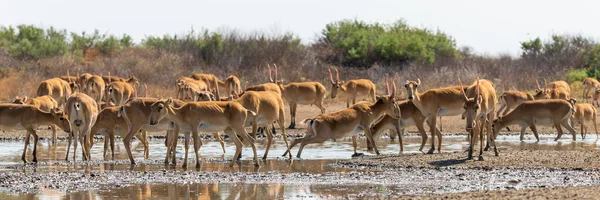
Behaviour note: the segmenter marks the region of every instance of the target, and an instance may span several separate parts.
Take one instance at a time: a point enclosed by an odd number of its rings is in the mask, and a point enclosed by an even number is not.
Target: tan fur
[[[418,130],[421,135],[422,141],[420,146],[419,151],[422,151],[427,141],[428,137],[424,128],[423,124],[426,120],[426,118],[418,108],[411,102],[407,100],[404,100],[396,102],[401,112],[400,118],[395,118],[389,115],[385,115],[381,120],[373,124],[371,128],[371,133],[373,133],[375,139],[377,142],[384,130],[392,130],[398,135],[400,148],[400,152],[403,152],[403,136],[405,129],[409,127],[416,126]],[[391,132],[389,137],[393,138]],[[441,132],[436,129],[437,132]]]
[[[336,73],[336,79],[334,80],[332,75],[331,70],[329,70],[330,78],[332,85],[331,95],[332,99],[338,97],[338,93],[342,96],[346,96],[347,107],[350,107],[350,103],[352,100],[352,104],[355,104],[357,99],[361,100],[361,97],[368,99],[374,102],[375,101],[376,87],[374,83],[369,80],[365,79],[350,80],[346,82],[342,81],[340,83],[339,77],[339,73],[337,69],[335,69]]]
[[[197,94],[203,91],[207,91],[209,90],[209,86],[206,82],[188,78],[183,77],[178,80],[178,95],[179,99],[186,101],[197,101],[196,97],[196,93]]]
[[[106,85],[103,79],[99,76],[94,75],[87,80],[87,84],[84,88],[84,93],[93,98],[97,103],[102,102],[105,98],[105,91]]]
[[[494,118],[495,106],[498,103],[497,98],[493,83],[488,80],[478,78],[477,81],[467,88],[466,91],[461,90],[464,96],[464,107],[466,115],[466,129],[470,134],[470,145],[468,159],[472,159],[472,156],[477,139],[479,136],[480,148],[479,160],[483,160],[482,154],[483,156],[484,131],[487,131],[488,144],[491,143],[494,147],[495,155],[498,156],[498,151],[495,142],[495,137],[492,131],[492,122]]]
[[[105,136],[104,143],[104,150],[103,157],[106,158],[107,156],[107,151],[109,148],[109,142],[112,157],[110,158],[114,160],[114,143],[115,133],[120,136],[124,138],[127,133],[127,125],[124,119],[120,115],[119,111],[121,106],[111,106],[105,108],[98,114],[96,123],[92,126],[91,131],[92,135],[96,133],[100,133]],[[144,130],[135,134],[135,137],[140,140],[144,147],[144,155],[145,159],[148,159],[149,151],[149,144]],[[93,146],[93,143],[90,145]]]
[[[71,87],[68,82],[63,80],[59,78],[50,78],[52,79],[48,79],[41,82],[37,90],[37,96],[41,96],[48,95],[58,102],[59,107],[63,107],[65,103],[65,97],[67,97],[71,95],[72,91]]]
[[[127,134],[123,137],[123,141],[126,150],[128,154],[131,164],[135,165],[135,161],[131,153],[131,141],[133,137],[141,131],[161,131],[165,130],[167,131],[171,131],[175,130],[176,134],[167,133],[167,136],[172,135],[177,135],[179,130],[177,126],[173,126],[169,120],[161,120],[155,124],[150,124],[150,115],[151,105],[159,101],[159,99],[153,98],[141,97],[143,98],[134,98],[129,101],[125,104],[120,107],[120,113],[125,121],[127,125]],[[183,104],[183,101],[175,100],[175,102]],[[168,154],[165,158],[168,159]]]
[[[573,136],[573,140],[576,140],[576,133],[570,124],[569,120],[573,112],[573,108],[572,103],[564,100],[552,99],[548,99],[546,100],[542,100],[528,101],[524,102],[504,117],[494,120],[493,127],[494,135],[498,135],[499,131],[506,126],[513,124],[518,124],[522,127],[521,131],[524,132],[526,127],[530,127],[532,130],[537,140],[539,141],[539,137],[537,132],[536,125],[554,126],[558,131],[558,135],[555,141],[561,138],[563,133],[561,125],[565,127]],[[549,124],[543,124],[544,120],[549,120]]]
[[[155,124],[163,119],[167,119],[179,125],[182,131],[191,131],[194,141],[194,150],[196,154],[196,168],[200,168],[200,164],[198,151],[202,143],[199,137],[199,132],[218,132],[223,131],[233,140],[236,145],[236,152],[231,163],[232,167],[241,152],[242,143],[237,136],[239,136],[246,142],[250,144],[253,150],[255,165],[258,165],[256,150],[254,143],[254,139],[248,135],[244,128],[248,115],[256,115],[255,113],[246,109],[240,104],[236,102],[187,102],[179,108],[175,108],[172,103],[172,99],[155,102],[150,106],[152,107],[146,111],[151,112],[150,119],[150,124]],[[187,167],[187,153],[184,160],[184,167]]]
[[[593,95],[593,99],[592,104],[596,106],[597,107],[599,106],[599,102],[597,101],[600,101],[600,90],[596,90]]]
[[[37,162],[37,150],[38,136],[35,130],[41,125],[56,125],[68,133],[70,130],[69,121],[66,115],[53,109],[49,112],[45,112],[32,105],[8,104],[0,104],[0,129],[6,131],[10,131],[23,129],[27,130],[24,148],[22,156],[22,161],[27,162],[25,157],[29,140],[29,134],[34,136],[33,162]]]
[[[499,99],[500,107],[497,112],[497,117],[500,117],[505,115],[511,110],[515,108],[522,103],[526,101],[529,101],[539,99],[546,99],[545,96],[545,90],[542,90],[539,89],[535,90],[535,95],[530,94],[530,93],[518,91],[507,91],[502,94]],[[535,98],[538,97],[540,98]]]
[[[206,74],[196,73],[198,74],[194,74],[190,77],[196,80],[203,81],[209,85],[210,85],[209,90],[212,90],[218,87],[219,89],[220,87],[222,92],[227,92],[226,89],[231,87],[225,83],[225,82],[218,79],[215,75],[211,74]],[[216,81],[218,85],[212,84]]]
[[[77,77],[76,76],[77,81],[77,85],[78,83],[81,87],[81,90],[84,91],[87,89],[88,80],[91,78],[92,78],[92,74],[88,73],[85,73],[81,75]],[[105,83],[106,85],[106,80]]]
[[[352,136],[354,148],[354,155],[358,155],[357,150],[357,137],[360,132],[364,131],[367,138],[368,142],[372,143],[376,154],[380,155],[370,127],[373,122],[386,114],[399,118],[400,116],[400,110],[394,98],[395,92],[390,93],[387,89],[388,95],[382,97],[378,97],[376,103],[359,103],[343,110],[332,113],[318,115],[314,118],[305,120],[310,121],[307,134],[302,138],[293,140],[290,149],[294,147],[296,144],[301,143],[297,156],[299,159],[305,145],[315,143],[321,143],[328,140],[335,140],[350,136]],[[392,78],[393,86],[395,83]],[[289,150],[286,154],[291,153]],[[386,86],[387,84],[387,76],[386,78]],[[391,91],[395,91],[395,85],[394,89]]]
[[[564,88],[566,92],[570,94],[570,88],[569,84],[565,81],[553,81],[555,82],[551,82],[547,87],[549,89]]]
[[[580,124],[581,128],[581,133],[582,139],[585,139],[585,135],[588,131],[587,130],[588,126],[586,124],[592,123],[598,139],[598,133],[596,117],[597,115],[597,111],[595,107],[591,104],[589,103],[576,103],[574,107],[574,111],[571,119],[572,121],[572,125],[575,126],[576,124]]]
[[[52,109],[59,109],[57,101],[52,98],[52,97],[48,95],[32,98],[23,97],[23,98],[16,97],[13,103],[17,104],[21,104],[32,105],[37,108],[44,112],[51,112]],[[56,144],[56,125],[50,125],[52,132],[52,144]],[[26,140],[30,139],[26,136]]]
[[[283,138],[287,148],[289,149],[286,132],[284,126],[285,118],[284,105],[281,96],[274,92],[270,91],[248,91],[238,98],[233,100],[234,102],[238,102],[245,108],[256,113],[255,119],[246,119],[246,123],[245,126],[252,126],[252,137],[256,137],[258,127],[267,127],[276,121],[281,129]],[[268,140],[265,153],[262,159],[266,159],[273,140],[273,135],[270,129],[265,129]],[[288,157],[292,158],[291,153]]]
[[[70,120],[71,128],[71,133],[68,140],[67,153],[65,160],[68,160],[69,151],[71,144],[73,138],[74,142],[73,160],[75,160],[76,156],[78,137],[82,148],[82,160],[91,160],[90,154],[91,140],[93,140],[93,136],[91,133],[91,128],[95,123],[99,112],[97,103],[89,96],[83,93],[75,93],[66,100],[66,113]]]
[[[588,100],[589,96],[588,96],[590,91],[592,91],[594,94],[600,87],[600,82],[594,78],[587,77],[589,78],[585,78],[582,83],[584,87],[583,92],[583,98],[586,102]]]
[[[226,87],[224,88],[227,95],[232,95],[236,97],[237,97],[242,94],[240,93],[242,92],[241,90],[240,81],[236,76],[230,75],[232,76],[227,77],[224,82]]]
[[[135,90],[132,85],[125,82],[117,81],[113,82],[111,82],[106,88],[107,103],[108,102],[112,102],[116,105],[121,105],[125,104],[128,100],[134,97]]]
[[[556,87],[558,88],[550,89],[549,92],[550,99],[556,99],[569,100],[570,98],[570,93],[568,89],[563,87]]]
[[[434,89],[430,89],[420,94],[417,89],[421,82],[419,79],[416,81],[411,81],[407,80],[405,86],[407,93],[408,99],[413,102],[416,107],[427,117],[428,124],[430,127],[430,131],[436,129],[436,116],[453,116],[462,115],[465,111],[463,107],[464,103],[464,95],[461,93],[467,88],[459,86],[454,86]],[[432,146],[428,153],[433,153],[435,149],[435,136],[438,135],[438,152],[441,152],[442,134],[432,133]]]
[[[124,82],[130,84],[133,89],[134,92],[133,93],[134,97],[137,97],[137,91],[140,83],[138,79],[134,76],[129,76],[129,78],[125,78],[113,76],[110,76],[110,72],[108,76],[102,76],[102,77],[105,82],[107,86],[111,83],[116,82]]]

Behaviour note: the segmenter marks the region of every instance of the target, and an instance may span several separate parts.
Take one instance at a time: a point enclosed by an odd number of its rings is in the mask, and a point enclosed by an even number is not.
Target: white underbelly
[[[147,131],[153,132],[158,131],[173,130],[173,125],[172,127],[171,123],[160,123],[156,125],[147,125],[143,128]]]
[[[0,125],[0,130],[5,131],[10,131],[25,130],[25,128],[23,127],[21,123],[16,123],[18,124],[10,126],[4,125]]]
[[[538,125],[547,126],[553,126],[554,124],[552,120],[548,118],[541,118],[537,119],[534,119],[533,121],[536,126]]]
[[[198,131],[201,132],[219,132],[224,130],[229,127],[228,126],[224,125],[211,124],[206,122],[201,122],[198,126]],[[185,126],[180,126],[181,130],[184,131],[188,132],[192,131],[190,126],[188,125],[183,125]]]

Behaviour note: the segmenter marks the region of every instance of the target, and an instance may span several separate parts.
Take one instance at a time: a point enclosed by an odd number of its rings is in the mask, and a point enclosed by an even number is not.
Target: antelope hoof
[[[355,153],[350,157],[357,157],[362,156],[365,154],[363,153]]]
[[[198,161],[196,164],[196,168],[199,169],[201,165],[200,164]]]
[[[32,162],[35,163],[39,162],[37,160],[37,159],[34,158]]]
[[[188,168],[187,167],[187,164],[183,164],[182,167],[184,169]],[[232,165],[233,167],[233,164]]]
[[[433,147],[432,149],[431,149],[426,153],[429,154],[433,154],[435,150]]]
[[[260,167],[260,165],[257,159],[256,161],[255,159],[254,164],[255,167]]]
[[[496,151],[495,156],[499,156],[499,152],[498,154]]]
[[[484,151],[489,151],[490,147],[491,146],[486,146],[484,149]]]
[[[263,156],[262,160],[266,160],[268,158],[265,156]]]
[[[478,160],[480,161],[484,161],[484,159],[482,155],[479,155]]]
[[[295,123],[291,123],[288,128],[289,129],[295,129]]]
[[[468,155],[467,161],[468,160],[472,160],[473,158],[473,156],[472,155]]]

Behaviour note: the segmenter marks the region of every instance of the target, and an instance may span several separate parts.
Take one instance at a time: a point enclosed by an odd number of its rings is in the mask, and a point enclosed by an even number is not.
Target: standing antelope
[[[296,144],[301,143],[297,156],[299,159],[305,145],[315,143],[321,143],[328,140],[335,140],[350,136],[352,136],[354,151],[353,156],[358,156],[357,149],[357,137],[360,132],[364,131],[367,138],[368,142],[372,143],[376,154],[379,155],[379,152],[370,128],[372,123],[379,118],[386,114],[399,118],[400,114],[400,110],[394,98],[395,92],[395,75],[392,81],[392,92],[390,95],[389,84],[386,77],[386,96],[376,96],[376,103],[359,103],[343,110],[332,113],[325,114],[321,114],[313,118],[304,120],[304,122],[309,122],[308,132],[303,138],[295,139],[291,144],[290,149],[294,147]],[[288,153],[292,154],[289,150],[284,155]]]
[[[98,103],[103,101],[105,97],[105,91],[106,85],[104,81],[101,76],[98,76],[94,75],[87,80],[87,85],[84,86],[84,93],[91,97]]]
[[[462,115],[464,112],[464,97],[463,93],[465,88],[461,86],[456,86],[426,90],[425,92],[419,93],[417,87],[422,84],[419,78],[417,81],[413,81],[407,80],[405,86],[407,92],[408,100],[414,103],[414,104],[423,114],[427,119],[432,135],[432,146],[428,153],[429,154],[433,153],[435,149],[435,138],[436,134],[432,131],[436,129],[436,116],[453,116]],[[438,134],[438,152],[441,152],[442,140],[442,135]]]
[[[539,140],[539,136],[537,132],[536,125],[544,125],[557,127],[558,135],[555,141],[561,138],[563,133],[561,125],[565,127],[572,134],[574,142],[576,139],[576,133],[569,122],[569,121],[574,110],[573,106],[574,102],[573,101],[569,102],[564,100],[554,99],[548,99],[546,100],[526,101],[521,104],[511,112],[504,116],[493,121],[493,127],[494,135],[498,135],[500,129],[513,124],[517,124],[521,126],[523,131],[525,127],[529,126],[533,132],[538,142]]]
[[[506,115],[509,111],[515,108],[522,103],[526,101],[536,100],[543,99],[548,99],[549,97],[546,90],[541,88],[538,81],[536,79],[537,89],[535,90],[535,94],[531,94],[526,92],[516,91],[507,91],[502,94],[499,98],[500,107],[497,112],[497,117],[501,117],[502,112],[502,116]]]
[[[62,108],[65,104],[65,97],[71,96],[72,91],[73,93],[72,88],[68,82],[63,80],[59,78],[50,78],[52,79],[48,79],[41,82],[37,90],[37,96],[41,96],[48,95],[58,102],[58,106]]]
[[[497,98],[493,83],[485,79],[481,80],[477,77],[477,81],[467,88],[466,91],[460,90],[464,98],[464,108],[466,115],[466,125],[465,129],[470,133],[470,139],[468,159],[472,159],[475,144],[477,143],[477,138],[479,135],[480,149],[479,160],[483,160],[483,156],[484,130],[487,131],[488,144],[491,143],[494,147],[495,155],[498,156],[498,151],[495,142],[495,137],[492,131],[492,122],[494,118],[495,105],[498,103]],[[460,86],[463,87],[462,82],[458,79]]]
[[[218,132],[223,131],[233,140],[236,145],[236,151],[232,160],[231,167],[235,164],[236,158],[241,154],[242,143],[237,136],[240,136],[244,141],[249,143],[253,150],[255,166],[259,165],[253,138],[248,135],[244,128],[244,125],[249,116],[254,119],[256,113],[246,109],[240,104],[236,102],[188,102],[179,108],[173,107],[173,101],[170,97],[168,100],[158,101],[152,104],[149,109],[150,115],[150,125],[158,124],[160,120],[165,118],[179,125],[181,131],[190,131],[194,140],[194,149],[196,157],[196,168],[200,167],[199,155],[198,151],[202,143],[199,137],[199,132]],[[187,167],[187,153],[185,156],[184,167]],[[130,118],[126,114],[126,119]],[[130,134],[132,130],[130,127]]]
[[[585,101],[588,101],[588,96],[590,91],[592,91],[595,93],[600,87],[600,82],[594,78],[593,78],[587,77],[589,78],[585,78],[582,83],[583,83],[584,87],[583,92],[583,99],[585,99]]]
[[[129,78],[125,78],[113,76],[110,75],[110,71],[108,74],[108,76],[102,76],[102,78],[105,82],[107,86],[111,83],[116,82],[122,82],[130,84],[133,89],[133,96],[136,97],[137,95],[137,90],[140,84],[138,79],[134,76],[131,76],[130,74]]]
[[[596,107],[600,106],[598,101],[600,100],[600,90],[596,90],[593,95],[593,99],[592,104],[596,106]]]
[[[80,143],[82,146],[82,160],[90,160],[91,158],[90,150],[91,144],[90,140],[94,138],[91,133],[91,129],[97,120],[98,108],[99,108],[95,100],[83,93],[75,93],[66,99],[66,113],[69,118],[71,129],[69,136],[66,157],[67,162],[72,139],[74,142],[74,147],[73,160],[75,160],[76,156],[78,137]]]
[[[37,108],[44,112],[51,112],[52,109],[59,109],[57,101],[52,98],[52,97],[48,95],[32,98],[27,98],[26,96],[22,98],[16,97],[13,103],[17,104],[21,104],[32,105]],[[52,144],[54,145],[56,142],[56,125],[50,125],[52,132]],[[29,134],[26,138],[27,141],[29,138]]]
[[[210,83],[210,90],[217,88],[217,86],[222,89],[227,95],[231,94],[226,92],[231,91],[233,90],[232,85],[218,79],[215,75],[211,74],[206,74],[199,73],[191,75],[191,78],[199,81],[203,81],[208,84]],[[230,77],[230,82],[235,81],[233,77],[231,79]],[[217,84],[211,84],[215,82],[216,80]],[[238,81],[238,89],[239,87],[239,79]],[[238,77],[234,78],[237,79],[237,78]]]
[[[26,163],[27,162],[26,157],[27,146],[29,145],[29,135],[33,135],[34,139],[33,162],[37,162],[37,152],[38,136],[35,130],[41,125],[54,125],[58,126],[66,132],[70,131],[69,121],[64,113],[56,111],[55,109],[51,109],[50,112],[45,112],[33,105],[5,104],[0,104],[0,130],[9,131],[23,129],[27,130],[24,149],[22,156],[22,161]]]
[[[321,83],[317,82],[293,82],[284,85],[282,80],[278,80],[278,69],[276,65],[274,65],[275,77],[275,81],[270,77],[271,82],[275,82],[278,86],[281,92],[281,96],[289,103],[290,107],[291,122],[288,128],[295,129],[295,121],[297,109],[297,104],[310,105],[316,105],[320,110],[322,115],[327,111],[323,105],[323,102],[325,98],[326,92],[326,88]],[[270,71],[271,69],[269,65],[269,76],[271,75]]]
[[[546,80],[544,80],[548,94],[550,99],[561,99],[569,101],[570,99],[570,88],[568,83],[564,81],[555,81],[550,83],[550,85],[546,85]]]
[[[240,80],[235,76],[231,75],[232,76],[227,77],[224,82],[226,86],[225,89],[226,94],[229,95],[233,95],[234,97],[238,97],[242,93],[240,84]]]
[[[379,139],[381,134],[386,130],[394,130],[398,136],[399,140],[400,148],[400,152],[403,152],[403,136],[406,128],[413,126],[416,126],[418,130],[421,135],[422,141],[420,146],[419,151],[422,151],[427,141],[428,137],[426,134],[423,124],[426,120],[426,118],[418,108],[410,101],[406,100],[396,102],[401,112],[400,118],[395,118],[389,115],[384,116],[379,122],[373,123],[371,130],[373,134],[376,141]],[[436,127],[436,133],[440,138],[441,132]]]
[[[587,127],[586,123],[592,123],[594,127],[596,134],[597,138],[598,136],[597,122],[596,119],[597,111],[596,109],[592,104],[588,103],[576,103],[574,106],[574,110],[573,114],[571,118],[573,126],[577,124],[578,122],[581,126],[581,133],[582,139],[585,139],[585,134],[587,134]]]
[[[367,98],[373,101],[376,101],[375,95],[376,93],[376,87],[374,83],[367,79],[363,79],[351,80],[347,82],[343,81],[340,82],[339,77],[339,73],[337,69],[335,69],[336,75],[336,79],[334,80],[331,70],[329,69],[330,80],[332,84],[331,97],[332,99],[337,96],[338,92],[346,97],[347,107],[350,107],[350,100],[354,105],[356,103],[356,99],[362,99]]]
[[[120,113],[120,106],[111,106],[105,108],[98,114],[96,123],[92,126],[91,131],[92,135],[96,133],[100,133],[105,136],[104,143],[104,150],[103,157],[106,159],[108,148],[109,150],[109,142],[112,157],[110,158],[114,160],[114,143],[115,133],[120,136],[124,138],[127,133],[127,125],[125,121],[122,117]],[[147,139],[146,132],[139,132],[135,134],[136,138],[140,140],[144,147],[144,155],[145,159],[148,159],[149,153],[149,144]],[[93,142],[92,144],[89,146],[93,146]]]
[[[106,88],[106,97],[107,95],[106,102],[108,103],[112,101],[115,105],[121,105],[125,104],[128,100],[134,97],[135,97],[135,89],[132,85],[125,82],[115,81],[116,82],[111,82]]]

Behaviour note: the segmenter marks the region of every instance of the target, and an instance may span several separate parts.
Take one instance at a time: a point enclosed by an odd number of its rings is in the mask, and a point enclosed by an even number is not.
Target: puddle
[[[115,143],[115,161],[102,161],[103,144],[97,143],[92,149],[92,162],[64,162],[66,143],[61,141],[54,146],[42,141],[38,147],[38,165],[23,165],[20,159],[23,146],[23,142],[0,142],[0,190],[10,193],[0,193],[0,199],[71,199],[165,199],[189,198],[234,199],[328,198],[339,197],[359,198],[364,196],[411,195],[480,190],[481,189],[509,189],[600,184],[600,173],[596,171],[573,172],[569,171],[548,171],[543,169],[506,171],[502,170],[462,169],[443,171],[432,169],[412,169],[398,172],[371,171],[331,167],[339,160],[350,159],[353,151],[351,139],[307,145],[303,152],[301,160],[296,160],[290,165],[289,161],[280,157],[285,150],[285,145],[280,138],[276,138],[269,154],[269,159],[261,162],[261,168],[254,167],[249,159],[252,154],[251,147],[244,147],[242,161],[233,168],[228,166],[236,147],[230,142],[226,142],[226,151],[224,155],[218,141],[204,140],[204,145],[200,148],[202,163],[200,170],[193,169],[194,160],[187,171],[181,168],[183,149],[181,141],[177,150],[178,166],[168,166],[162,165],[166,150],[163,139],[150,140],[150,152],[148,160],[143,160],[143,146],[136,141],[133,142],[133,154],[138,162],[138,166],[130,166],[121,140]],[[535,141],[533,136],[527,136],[524,142],[519,142],[519,135],[502,135],[497,138],[499,150],[599,150],[598,141],[594,135],[588,135],[588,139],[573,142],[567,134],[558,142],[552,141],[556,135],[542,134],[540,143]],[[465,136],[445,136],[442,148],[444,152],[464,151],[468,144]],[[382,154],[398,154],[399,148],[398,140],[390,142],[389,138],[382,138],[379,144],[379,148]],[[405,153],[418,153],[421,137],[409,136],[404,139]],[[264,152],[266,141],[260,139],[257,145],[257,152],[260,159]],[[506,182],[515,176],[525,181],[519,185],[511,185]],[[359,151],[371,155],[367,150],[364,137],[360,142]],[[57,180],[66,181],[65,185],[51,185]],[[298,146],[291,150],[296,156]],[[25,184],[15,189],[16,185],[5,184]],[[81,183],[81,188],[77,185],[70,182]],[[27,158],[30,159],[31,145]],[[458,175],[470,174],[465,178]],[[429,141],[424,149],[429,149]],[[78,148],[78,161],[81,155]],[[193,153],[190,146],[190,158]],[[572,177],[564,180],[560,177]]]

